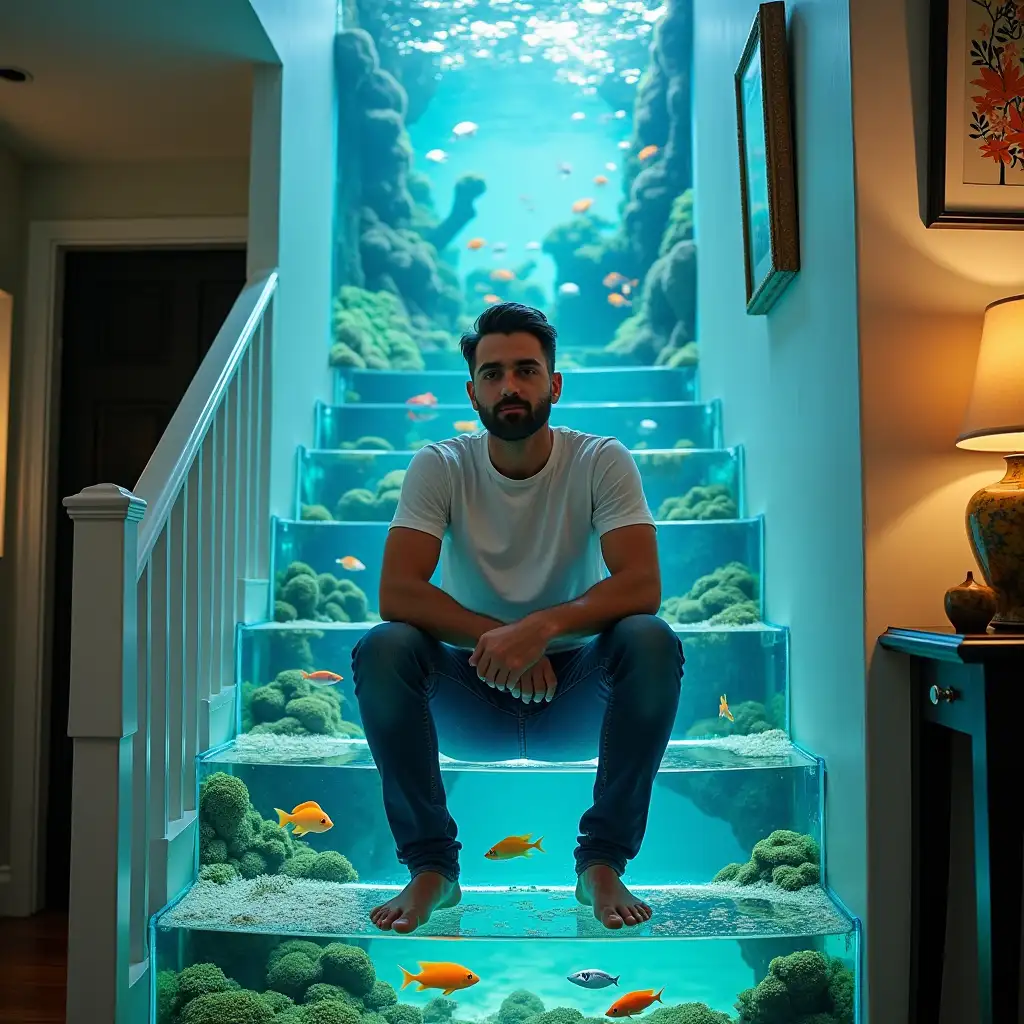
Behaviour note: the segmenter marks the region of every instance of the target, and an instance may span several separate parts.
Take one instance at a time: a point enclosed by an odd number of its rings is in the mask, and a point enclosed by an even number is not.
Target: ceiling
[[[215,160],[248,156],[253,63],[277,61],[277,56],[248,0],[0,0],[0,66],[15,66],[33,74],[30,84],[12,84],[0,79],[0,140],[27,163],[128,161]]]

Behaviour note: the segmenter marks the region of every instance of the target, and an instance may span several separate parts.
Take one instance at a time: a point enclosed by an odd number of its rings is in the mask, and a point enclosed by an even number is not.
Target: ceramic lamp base
[[[973,552],[987,583],[995,591],[997,610],[990,623],[992,630],[1011,632],[1024,632],[1024,453],[1005,456],[1006,472],[1001,480],[978,491],[969,500],[966,511],[966,527]]]

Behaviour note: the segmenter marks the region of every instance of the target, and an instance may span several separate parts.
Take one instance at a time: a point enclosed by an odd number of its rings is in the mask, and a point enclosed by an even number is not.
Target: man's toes
[[[412,916],[403,915],[394,920],[393,927],[394,931],[401,934],[408,933],[414,930],[418,924]]]
[[[626,925],[632,925],[638,923],[639,919],[634,914],[632,908],[627,905],[623,905],[616,908],[619,915]]]
[[[623,919],[614,908],[608,907],[602,911],[600,918],[604,926],[610,929],[620,929],[623,925]]]

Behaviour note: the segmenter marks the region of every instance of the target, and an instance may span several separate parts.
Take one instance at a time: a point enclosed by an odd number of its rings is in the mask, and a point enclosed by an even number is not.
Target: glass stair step
[[[718,717],[718,695],[725,692],[741,729],[786,728],[786,688],[788,653],[788,630],[757,622],[746,626],[679,624],[673,626],[682,643],[686,659],[683,684],[672,738],[718,735],[736,728]],[[333,690],[341,701],[340,726],[324,725],[323,729],[343,729],[347,735],[361,736],[360,717],[351,682],[351,652],[357,641],[373,624],[364,622],[303,622],[245,624],[238,627],[236,661],[243,692],[238,725],[240,733],[263,721],[263,733],[275,728],[272,720],[284,717],[284,707],[264,698],[253,720],[252,691],[275,682],[281,673],[327,669],[345,677]]]
[[[579,368],[602,368],[633,369],[637,364],[625,354],[610,352],[603,348],[570,345],[560,341],[558,346],[557,369],[565,375]],[[445,350],[433,350],[421,351],[426,371],[465,371],[466,363],[459,348]],[[645,366],[641,368],[668,371],[669,367],[649,367]],[[697,375],[697,366],[684,368]],[[415,373],[421,371],[368,371],[372,372],[404,372]]]
[[[572,886],[464,886],[461,904],[437,912],[411,936],[379,931],[368,918],[369,910],[397,895],[401,887],[329,882],[275,876],[276,886],[265,876],[251,880],[240,879],[224,884],[199,880],[155,918],[157,949],[173,947],[176,931],[250,932],[378,942],[387,947],[381,959],[450,960],[455,954],[454,947],[431,943],[430,939],[460,939],[459,959],[484,978],[472,962],[472,952],[481,949],[469,939],[500,939],[544,945],[551,939],[598,939],[602,945],[644,941],[644,958],[657,957],[657,946],[674,945],[677,940],[729,941],[787,938],[854,937],[856,923],[824,887],[810,886],[791,894],[773,885],[738,886],[732,883],[685,886],[638,887],[631,890],[654,911],[649,922],[611,932],[596,920],[591,909],[577,904]],[[574,950],[574,955],[601,956],[596,950]],[[530,959],[540,959],[541,950],[534,950]],[[431,947],[441,951],[436,957],[427,952]]]
[[[357,599],[363,615],[375,615],[384,546],[389,524],[384,522],[295,521],[274,517],[272,523],[271,577],[278,582],[296,571],[294,563],[310,567],[318,574],[328,573],[345,580],[346,591],[357,587],[362,597]],[[744,519],[666,522],[658,522],[658,545],[664,605],[674,605],[688,594],[698,579],[737,562],[748,570],[744,585],[761,608],[759,579],[762,553],[762,517]],[[300,594],[286,592],[287,586],[275,585],[275,600],[284,600],[302,617],[309,617],[309,603],[316,595],[303,588]],[[353,572],[343,569],[338,559],[353,557],[365,568]],[[440,562],[431,582],[440,585]]]
[[[397,489],[401,480],[387,475],[405,470],[414,453],[409,451],[368,451],[308,449],[300,445],[297,455],[297,489],[295,515],[301,519],[333,519],[351,521],[390,521],[397,505]],[[742,478],[742,448],[688,449],[639,450],[632,453],[639,468],[649,507],[657,518],[690,519],[731,518],[743,512]],[[690,493],[694,487],[713,487],[714,491]]]
[[[550,423],[577,430],[616,437],[630,449],[722,448],[720,403],[716,400],[709,402],[608,402],[598,403],[560,402],[552,407]],[[314,447],[319,449],[378,448],[413,450],[428,442],[446,439],[471,426],[479,430],[477,416],[468,400],[457,404],[440,404],[428,407],[411,407],[401,403],[353,403],[333,406],[317,401],[315,409]]]
[[[822,765],[793,745],[781,730],[757,735],[670,744],[657,777],[643,849],[627,868],[627,882],[648,885],[708,882],[727,864],[748,862],[758,841],[781,829],[820,841]],[[567,762],[515,761],[469,762],[446,757],[442,743],[442,769],[449,810],[458,824],[463,882],[470,885],[539,884],[559,883],[571,871],[579,817],[592,801],[596,760]],[[304,839],[315,852],[335,851],[346,856],[363,882],[400,884],[409,876],[398,860],[384,811],[379,776],[365,741],[329,737],[247,734],[199,758],[197,773],[201,780],[222,771],[243,783],[254,810],[264,819],[276,824],[275,808],[289,809],[306,800],[316,800],[335,824],[328,831]],[[483,856],[501,838],[528,833],[542,840],[542,851],[504,861],[492,861]],[[809,858],[817,864],[817,847]]]
[[[631,402],[657,402],[695,399],[696,368],[637,367],[574,368],[562,371],[564,380],[564,399],[578,402],[602,402],[627,400]],[[466,389],[468,371],[459,354],[461,365],[449,370],[408,371],[336,369],[334,373],[336,405],[355,402],[383,403],[401,401],[414,395],[432,392],[441,404],[463,404],[467,402]]]

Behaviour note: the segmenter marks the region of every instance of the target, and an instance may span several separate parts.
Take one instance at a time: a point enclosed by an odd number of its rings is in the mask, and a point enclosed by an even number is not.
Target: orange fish
[[[357,558],[351,555],[347,555],[336,559],[336,563],[346,570],[353,572],[366,570],[366,566]]]
[[[279,827],[283,829],[289,823],[294,825],[292,835],[299,836],[309,833],[322,833],[333,827],[333,823],[316,801],[307,801],[298,805],[289,813],[278,808],[274,808],[279,818]]]
[[[492,293],[483,295],[483,302],[490,304],[496,304],[501,302],[500,297]]]
[[[607,185],[609,180],[608,177],[602,174],[598,174],[593,180],[595,185],[602,186]]]
[[[446,996],[457,990],[465,989],[479,982],[479,977],[466,967],[450,962],[417,962],[420,969],[419,974],[413,974],[399,965],[403,975],[402,990],[415,981],[419,983],[417,991],[433,988],[441,989]]]
[[[479,428],[479,423],[475,420],[458,420],[453,423],[454,428],[461,433],[469,433],[476,432]]]
[[[655,993],[654,989],[638,990],[624,994],[604,1014],[609,1017],[628,1017],[641,1012],[655,1002],[662,1002],[661,998],[664,988]]]
[[[631,303],[622,295],[616,292],[608,294],[607,299],[608,303],[614,307],[619,308],[631,306]]]
[[[724,718],[731,722],[734,722],[734,717],[729,707],[725,693],[720,696],[719,717]]]
[[[541,845],[544,836],[538,838],[535,842],[530,842],[532,834],[528,833],[520,836],[509,836],[493,846],[484,856],[489,860],[506,860],[521,856],[530,858],[530,850],[535,849],[542,853],[546,852]]]
[[[491,272],[490,279],[494,281],[500,281],[505,282],[514,280],[515,275],[510,269],[500,268]]]
[[[302,679],[318,682],[325,682],[336,683],[343,680],[343,676],[327,670],[317,670],[311,673],[302,672]]]
[[[413,396],[406,400],[406,405],[431,406],[438,404],[438,398],[430,392],[426,392]]]
[[[486,246],[486,241],[482,238],[477,237],[470,239],[467,243],[467,248],[470,250],[480,250]]]
[[[659,147],[655,145],[649,145],[642,148],[637,155],[638,160],[644,161],[655,155],[658,151]]]
[[[614,288],[621,282],[625,282],[626,278],[620,272],[611,272],[603,278],[602,283],[605,288]]]
[[[578,214],[586,212],[593,205],[593,198],[583,198],[574,202],[571,208],[573,213],[577,213]]]

